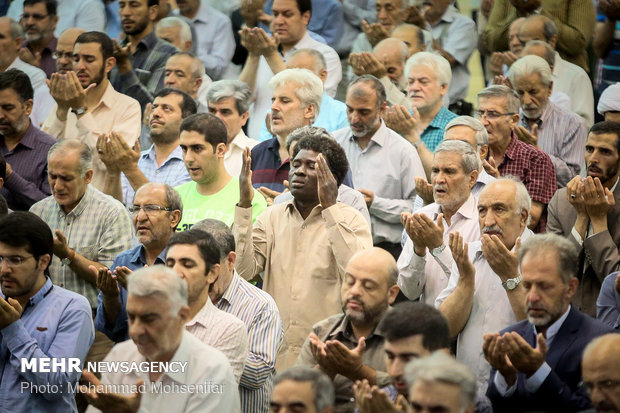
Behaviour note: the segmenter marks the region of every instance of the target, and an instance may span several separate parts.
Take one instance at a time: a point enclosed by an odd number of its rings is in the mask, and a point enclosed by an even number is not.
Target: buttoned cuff
[[[583,240],[581,236],[574,226],[571,231],[571,235],[575,238],[576,242],[581,246],[583,246]]]

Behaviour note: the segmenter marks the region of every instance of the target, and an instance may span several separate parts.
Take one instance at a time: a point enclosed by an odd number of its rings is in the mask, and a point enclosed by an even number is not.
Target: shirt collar
[[[204,327],[208,327],[204,321],[212,311],[216,309],[208,296],[207,295],[207,300],[203,306],[200,310],[194,317],[191,321],[186,324],[186,327],[192,326],[196,324],[200,324]]]
[[[249,139],[242,129],[241,129],[237,135],[234,138],[231,144],[232,145],[236,146],[243,150],[247,147],[249,142],[248,141]]]
[[[28,306],[34,306],[41,301],[50,293],[53,288],[53,284],[50,279],[50,278],[46,276],[46,281],[41,289],[29,299]],[[5,295],[0,289],[0,297],[6,299]]]
[[[548,344],[557,334],[559,330],[568,316],[571,309],[571,305],[569,304],[568,308],[563,314],[563,315],[547,328],[545,337]],[[538,332],[535,325],[531,324],[534,331],[535,336],[537,336]]]
[[[35,148],[38,142],[35,136],[35,127],[30,120],[30,124],[24,135],[17,144],[16,147],[23,146],[31,150]],[[4,146],[6,145],[5,141],[4,136],[0,135],[0,141]]]
[[[349,317],[345,314],[343,314],[341,320],[336,324],[328,336],[335,337],[341,335],[346,338],[354,342],[358,342],[354,335]],[[378,330],[376,325],[372,332],[366,339],[366,340],[370,339],[374,336],[383,336]]]
[[[230,304],[232,304],[232,298],[235,292],[239,290],[241,282],[241,278],[235,270],[234,270],[232,278],[230,283],[220,299],[220,300],[224,300]]]
[[[149,149],[141,152],[141,158],[145,160],[150,160],[154,163],[157,164],[155,149],[153,144]],[[166,164],[169,160],[174,159],[178,159],[183,161],[182,154],[182,150],[179,144],[168,156],[162,164],[162,166]]]
[[[114,94],[115,91],[111,83],[108,80],[108,84],[100,101],[98,105],[97,106],[100,104],[104,104],[105,106],[112,109],[115,103]]]
[[[543,112],[539,118],[535,120],[539,127],[539,128],[544,127],[546,123],[555,111],[555,105],[550,101],[548,101],[546,106]],[[525,126],[529,131],[529,125],[528,118],[526,118],[524,113],[522,109],[520,109],[519,112],[521,118],[520,123]]]
[[[495,178],[486,172],[483,167],[478,176],[477,182],[479,182],[485,184],[485,185],[490,183],[494,181],[496,179]]]
[[[290,54],[293,51],[307,47],[312,48],[313,44],[312,43],[312,39],[310,35],[306,29],[304,36],[291,48],[291,50],[286,54]]]
[[[191,21],[192,23],[199,22],[204,23],[208,23],[210,19],[210,15],[213,11],[206,5],[205,4],[201,4],[198,9],[196,14],[192,20]]]
[[[383,120],[381,118],[379,127],[373,135],[370,140],[370,142],[373,142],[382,147],[385,146],[388,129]],[[357,142],[357,138],[353,134],[351,130],[351,135],[350,140]]]
[[[152,30],[148,35],[141,40],[136,48],[136,49],[141,46],[140,45],[147,50],[153,50],[159,40],[156,36],[154,30]],[[129,37],[125,37],[121,43],[122,47],[123,46],[127,45],[129,41]]]
[[[131,256],[129,261],[133,264],[145,266],[147,264],[146,259],[146,253],[144,245],[140,244],[135,250]],[[157,257],[155,264],[161,263],[165,263],[166,259],[167,246],[160,253]],[[157,260],[162,261],[157,263]]]
[[[450,5],[446,10],[440,19],[440,22],[445,22],[449,23],[453,22],[459,13],[458,12],[454,6]]]

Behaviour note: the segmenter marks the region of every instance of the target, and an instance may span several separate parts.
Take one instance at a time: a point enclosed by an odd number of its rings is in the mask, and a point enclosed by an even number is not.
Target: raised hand
[[[127,289],[127,283],[129,275],[133,272],[126,266],[121,266],[123,267],[116,267],[114,271],[114,276],[118,282],[123,288]]]
[[[365,34],[369,42],[373,47],[382,40],[387,39],[390,35],[385,27],[379,23],[367,24],[366,20],[362,20],[361,25],[362,30]]]
[[[23,309],[20,303],[16,299],[9,297],[5,300],[4,298],[0,297],[0,330],[8,326],[14,322],[20,319],[23,312]]]
[[[88,269],[92,272],[96,279],[96,284],[97,288],[101,291],[104,296],[113,297],[118,297],[119,293],[119,288],[116,279],[108,268],[105,267],[97,268],[91,264]]]
[[[516,241],[514,249],[515,251],[511,252],[496,235],[489,236],[488,234],[484,234],[481,238],[481,248],[485,258],[494,272],[499,276],[502,282],[504,282],[508,279],[513,278],[518,276],[518,250],[520,246],[520,236]]]
[[[317,186],[319,202],[324,209],[326,209],[336,204],[337,200],[338,190],[337,182],[332,173],[325,159],[322,154],[318,154],[316,159],[317,177]]]
[[[613,194],[609,189],[604,187],[598,177],[594,178],[588,176],[583,181],[583,197],[585,210],[590,218],[594,221],[598,219],[606,219],[608,210],[615,205],[615,199]]]
[[[84,369],[81,377],[90,383],[89,387],[85,385],[80,386],[80,392],[83,393],[89,404],[104,412],[125,413],[135,413],[139,411],[142,395],[140,391],[144,386],[143,380],[138,380],[135,385],[139,391],[127,396],[111,392],[100,381],[94,374]]]
[[[420,118],[419,114],[416,108],[413,109],[413,116],[405,106],[399,105],[394,105],[384,112],[383,118],[386,124],[389,128],[395,131],[413,144],[420,142],[420,135],[418,130]]]
[[[415,177],[416,190],[416,194],[420,196],[426,205],[430,204],[434,202],[433,190],[433,186],[427,182],[426,178],[419,177]]]
[[[240,200],[238,206],[244,208],[249,208],[253,205],[251,204],[254,194],[252,184],[251,156],[250,148],[246,147],[243,154],[243,162],[241,171],[239,179],[240,193]]]
[[[266,201],[268,205],[269,206],[273,205],[275,198],[281,194],[281,193],[263,186],[257,188],[257,191],[262,194]]]
[[[488,174],[496,178],[500,178],[500,173],[493,157],[491,155],[488,160],[488,162],[485,158],[483,161],[483,167]]]
[[[517,332],[507,332],[500,338],[510,361],[517,370],[523,373],[529,378],[544,364],[547,351],[546,340],[542,333],[539,333],[537,337],[537,346],[534,350]]]
[[[530,133],[525,127],[521,126],[517,126],[514,130],[519,140],[523,142],[531,145],[538,148],[538,125],[534,124]]]
[[[61,259],[67,258],[70,254],[71,249],[69,248],[67,240],[63,233],[59,230],[55,230],[55,236],[53,240],[53,251],[54,255],[55,255]]]
[[[502,342],[498,333],[493,333],[491,334],[484,334],[483,348],[483,352],[488,363],[499,372],[510,386],[516,381],[517,370],[515,369],[507,355]]]
[[[566,194],[568,202],[574,207],[578,214],[584,215],[588,214],[585,207],[584,192],[583,178],[580,176],[576,176],[568,182],[567,187]]]
[[[463,281],[473,283],[475,279],[475,269],[468,255],[468,244],[464,242],[463,238],[458,231],[449,234],[449,246],[455,263],[459,271],[460,281]]]
[[[119,72],[122,74],[124,74],[132,70],[132,67],[130,59],[131,52],[129,42],[126,47],[121,47],[119,43],[115,40],[113,40],[114,46],[114,50],[113,52]]]

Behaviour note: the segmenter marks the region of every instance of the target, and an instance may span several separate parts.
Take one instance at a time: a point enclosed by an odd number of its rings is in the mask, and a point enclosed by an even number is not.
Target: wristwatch
[[[442,245],[431,250],[430,252],[433,257],[436,257],[443,252],[443,251],[446,247],[445,243],[444,245],[443,243]]]
[[[521,281],[521,275],[518,276],[514,278],[511,278],[502,283],[503,288],[507,291],[511,291],[515,289],[519,284]]]
[[[64,265],[69,266],[72,262],[75,256],[75,250],[71,249],[70,250],[69,255],[61,260],[61,263]]]
[[[83,115],[87,110],[87,108],[85,107],[80,107],[78,108],[72,108],[71,111],[72,112],[78,116]]]

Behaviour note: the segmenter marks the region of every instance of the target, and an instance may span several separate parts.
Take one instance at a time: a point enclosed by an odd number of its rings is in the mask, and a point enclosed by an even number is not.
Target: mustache
[[[486,234],[491,232],[496,233],[503,234],[503,233],[502,229],[499,226],[495,225],[491,225],[493,226],[484,227],[482,230],[483,234]]]

